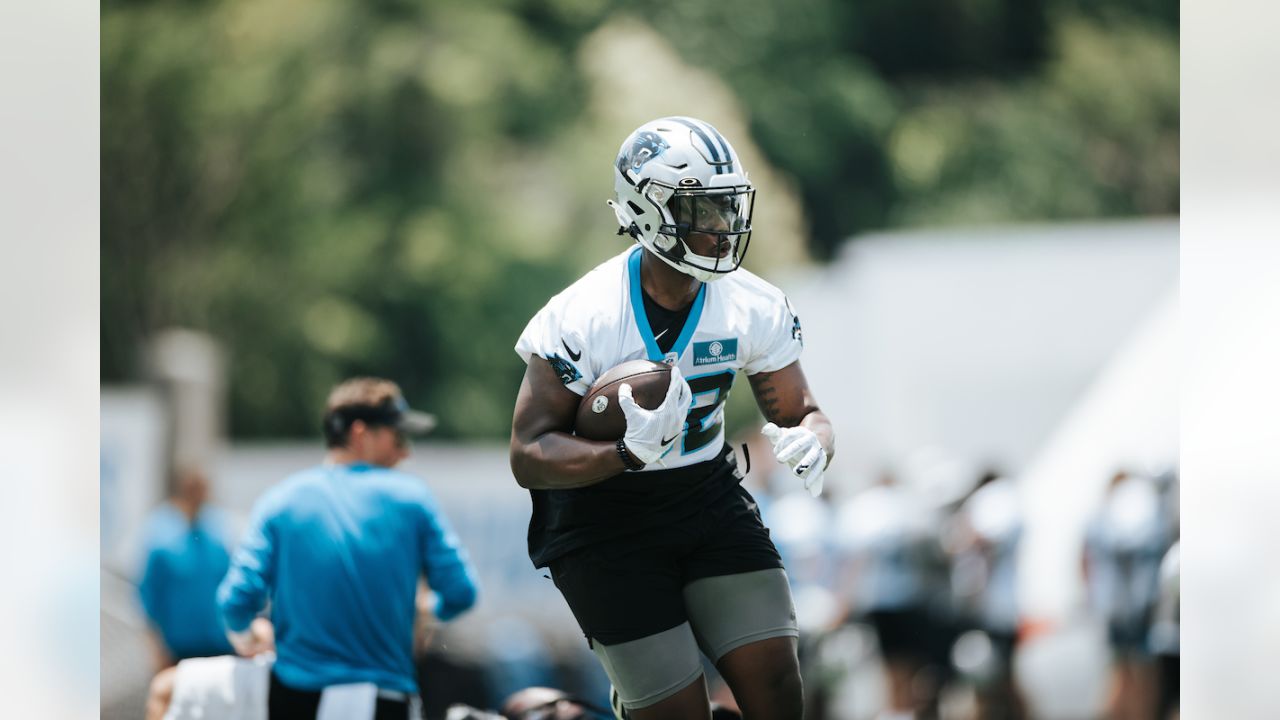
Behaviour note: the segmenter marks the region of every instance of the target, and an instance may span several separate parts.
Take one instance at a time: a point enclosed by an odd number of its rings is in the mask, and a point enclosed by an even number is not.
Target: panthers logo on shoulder
[[[556,354],[554,354],[547,359],[559,377],[562,383],[566,386],[581,378],[582,376],[578,369],[572,363]]]
[[[670,145],[660,136],[653,132],[646,131],[637,134],[630,148],[620,153],[617,159],[617,168],[625,175],[627,171],[638,172],[646,163],[662,154]]]
[[[783,298],[787,309],[792,316],[793,320],[791,330],[792,337],[803,346],[803,341],[801,325],[799,318],[790,303],[789,298]]]

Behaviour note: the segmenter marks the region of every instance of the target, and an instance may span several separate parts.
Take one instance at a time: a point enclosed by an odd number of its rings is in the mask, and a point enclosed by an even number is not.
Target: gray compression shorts
[[[684,586],[683,595],[689,621],[664,631],[634,640],[608,646],[593,640],[592,645],[624,706],[629,709],[649,707],[671,696],[698,679],[702,672],[700,652],[716,662],[733,650],[753,642],[775,637],[798,636],[794,606],[785,570],[778,568],[698,579]]]

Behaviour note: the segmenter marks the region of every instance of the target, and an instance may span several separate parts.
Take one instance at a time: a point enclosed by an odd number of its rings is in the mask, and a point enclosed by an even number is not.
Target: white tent
[[[1178,227],[1175,219],[1123,222],[925,230],[865,236],[848,244],[838,259],[822,271],[770,278],[788,293],[802,319],[806,346],[802,362],[818,399],[838,430],[838,459],[827,482],[838,492],[841,484],[859,484],[887,462],[898,467],[921,448],[933,446],[972,465],[991,462],[1014,476],[1024,469],[1104,367],[1178,280]]]
[[[1161,472],[1177,465],[1179,444],[1178,381],[1179,354],[1177,297],[1172,292],[1104,369],[1018,479],[1028,527],[1021,549],[1020,592],[1024,615],[1040,618],[1061,618],[1067,615],[1080,597],[1080,550],[1085,525],[1115,470],[1122,468],[1132,471]]]

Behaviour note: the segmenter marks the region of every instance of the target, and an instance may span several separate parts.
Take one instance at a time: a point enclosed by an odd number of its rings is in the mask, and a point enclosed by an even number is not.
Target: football
[[[634,400],[641,407],[652,410],[662,404],[668,389],[670,378],[670,366],[645,359],[639,359],[621,363],[602,374],[583,397],[577,412],[575,424],[575,435],[592,440],[617,440],[624,436],[626,428],[625,416],[618,403],[618,387],[625,382],[631,386]]]

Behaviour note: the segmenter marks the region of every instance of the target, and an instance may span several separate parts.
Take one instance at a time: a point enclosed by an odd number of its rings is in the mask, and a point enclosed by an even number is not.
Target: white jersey
[[[637,245],[603,263],[551,299],[529,322],[514,348],[527,363],[535,355],[549,361],[569,390],[584,396],[596,379],[621,362],[645,358],[678,366],[691,387],[693,403],[679,448],[660,463],[651,464],[645,471],[686,466],[715,458],[724,442],[723,412],[730,388],[738,370],[750,375],[781,370],[801,356],[802,338],[799,320],[782,291],[741,267],[715,282],[704,283],[688,314],[682,331],[674,327],[667,332],[681,332],[668,354],[660,350],[645,312],[639,274],[643,249]]]

